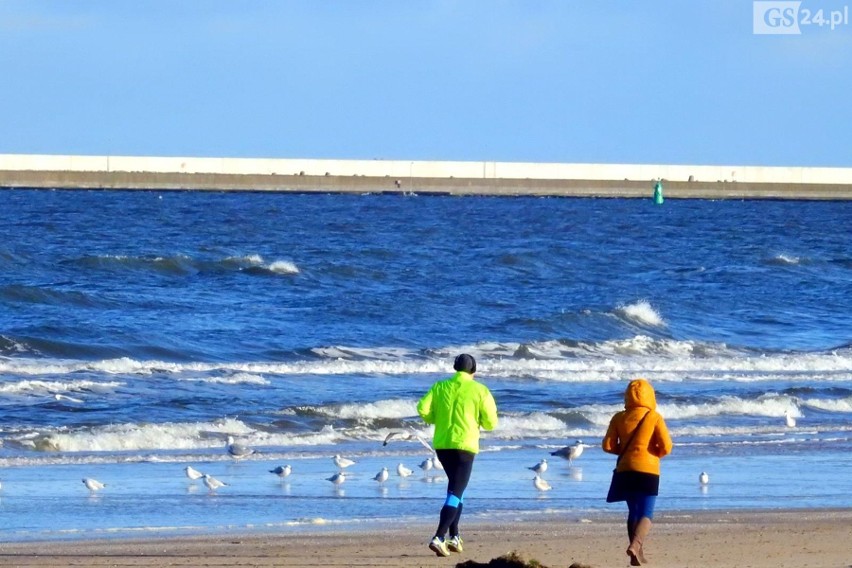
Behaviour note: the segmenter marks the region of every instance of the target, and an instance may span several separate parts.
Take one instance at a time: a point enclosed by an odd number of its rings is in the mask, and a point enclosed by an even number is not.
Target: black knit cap
[[[457,371],[461,371],[466,372],[472,374],[476,372],[476,362],[473,356],[466,354],[461,354],[456,357],[454,364],[454,369]]]

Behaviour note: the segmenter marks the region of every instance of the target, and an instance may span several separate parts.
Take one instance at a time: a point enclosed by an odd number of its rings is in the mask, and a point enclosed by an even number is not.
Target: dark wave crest
[[[186,361],[199,354],[189,352],[185,349],[177,349],[172,347],[146,344],[139,344],[121,347],[108,344],[87,344],[41,337],[0,335],[0,356],[23,356],[53,358],[66,360],[99,361],[125,357],[140,360]]]
[[[96,308],[113,306],[113,303],[86,293],[74,290],[63,290],[47,287],[13,284],[0,287],[0,301],[61,306],[83,307]]]
[[[280,260],[268,262],[259,255],[231,256],[222,258],[198,258],[182,254],[175,254],[166,256],[90,255],[67,261],[74,266],[92,270],[104,270],[114,272],[146,272],[154,274],[181,276],[200,274],[214,274],[243,273],[263,275],[297,274],[300,270],[292,262]]]
[[[147,271],[164,274],[185,275],[200,272],[195,262],[192,258],[182,255],[177,255],[165,257],[148,257],[113,255],[97,255],[95,256],[86,256],[69,261],[73,265],[87,269],[117,271]]]

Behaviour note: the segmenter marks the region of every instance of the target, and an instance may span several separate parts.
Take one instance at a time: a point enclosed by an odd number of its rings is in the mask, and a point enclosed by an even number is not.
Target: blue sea
[[[391,432],[412,430],[428,441],[431,430],[416,417],[415,403],[433,382],[449,375],[454,355],[468,351],[478,359],[478,377],[496,396],[501,423],[485,434],[465,501],[467,520],[574,518],[622,512],[623,505],[603,502],[615,457],[600,451],[600,440],[630,378],[650,379],[676,446],[663,465],[659,512],[852,507],[852,202],[734,201],[605,199],[367,194],[360,195],[130,191],[0,190],[0,523],[3,541],[25,540],[368,527],[411,522],[435,523],[446,487],[441,471],[419,469],[429,452],[415,440],[385,439]],[[228,484],[214,492],[183,475],[188,464]],[[572,465],[549,453],[579,440],[589,445]],[[537,491],[529,468],[546,458],[551,491]],[[332,485],[335,453],[354,460],[344,485]],[[228,435],[255,452],[242,460],[231,458],[225,448]],[[94,477],[107,486],[93,494],[80,481]],[[268,471],[287,463],[294,473],[283,480]],[[416,473],[404,479],[395,472],[400,462]],[[391,472],[384,484],[372,479],[384,466]],[[711,476],[706,487],[697,482],[702,470]]]

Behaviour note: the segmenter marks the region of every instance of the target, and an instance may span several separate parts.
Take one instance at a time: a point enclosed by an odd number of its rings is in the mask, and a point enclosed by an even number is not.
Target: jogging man
[[[454,367],[456,372],[452,377],[435,383],[417,404],[417,412],[426,423],[435,425],[433,446],[448,478],[447,497],[441,510],[438,528],[428,547],[438,556],[447,557],[452,552],[462,552],[462,542],[458,527],[463,507],[463,497],[471,475],[474,459],[479,450],[480,429],[493,430],[498,422],[496,403],[488,388],[475,380],[476,362],[470,354],[462,354],[455,358]],[[450,540],[445,539],[449,530]]]

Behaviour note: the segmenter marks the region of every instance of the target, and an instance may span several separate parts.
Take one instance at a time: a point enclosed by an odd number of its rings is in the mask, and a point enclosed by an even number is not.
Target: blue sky
[[[833,166],[852,166],[852,23],[834,28],[803,27],[802,35],[754,35],[752,2],[739,0],[653,1],[522,0],[512,1],[211,0],[87,1],[0,0],[0,153],[382,159]],[[804,0],[811,12],[844,9],[839,0]]]

